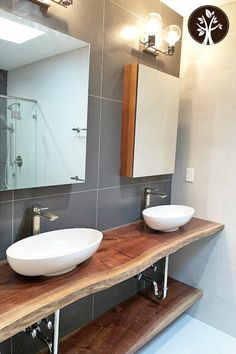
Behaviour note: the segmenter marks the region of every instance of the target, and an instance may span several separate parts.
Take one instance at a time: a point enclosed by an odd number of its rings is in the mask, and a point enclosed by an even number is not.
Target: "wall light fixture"
[[[175,49],[175,45],[179,40],[181,36],[181,29],[176,25],[172,25],[168,26],[164,31],[162,28],[163,23],[162,18],[158,13],[151,13],[147,16],[146,21],[146,31],[144,37],[140,42],[144,47],[143,51],[151,54],[158,57],[159,53],[170,56],[174,55]],[[168,48],[164,50],[160,49],[160,44],[162,37],[168,44]]]

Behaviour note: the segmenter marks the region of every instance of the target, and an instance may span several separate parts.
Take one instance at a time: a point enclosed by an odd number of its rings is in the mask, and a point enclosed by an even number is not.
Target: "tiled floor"
[[[236,354],[236,338],[230,336],[187,315],[183,315],[159,335],[151,341],[137,353],[139,354]]]

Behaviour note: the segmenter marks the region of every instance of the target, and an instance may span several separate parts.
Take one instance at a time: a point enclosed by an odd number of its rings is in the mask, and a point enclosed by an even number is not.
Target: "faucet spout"
[[[54,221],[58,219],[58,216],[55,214],[48,211],[48,208],[47,208],[40,206],[34,206],[32,209],[32,231],[33,235],[36,235],[40,233],[40,221],[41,217],[48,219],[50,221]]]
[[[145,200],[145,209],[150,207],[151,203],[151,195],[153,195],[157,196],[162,199],[165,199],[167,196],[167,194],[160,193],[158,189],[152,188],[145,188],[144,192]]]

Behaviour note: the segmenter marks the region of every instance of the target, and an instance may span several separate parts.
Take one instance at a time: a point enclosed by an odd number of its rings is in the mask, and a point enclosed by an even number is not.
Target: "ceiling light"
[[[0,17],[0,39],[11,42],[19,44],[23,43],[32,39],[40,36],[44,34],[44,32],[40,30],[21,24],[17,22]]]

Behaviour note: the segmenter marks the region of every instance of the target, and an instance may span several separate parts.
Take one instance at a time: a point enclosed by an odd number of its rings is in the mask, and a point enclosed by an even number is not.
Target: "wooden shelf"
[[[157,300],[149,289],[131,298],[107,312],[81,329],[66,337],[61,342],[59,348],[59,354],[103,354],[107,353],[120,354],[134,353],[183,313],[201,298],[202,291],[172,279],[170,279],[168,297],[164,300]],[[39,353],[46,354],[46,350]]]
[[[103,290],[132,277],[141,272],[160,259],[195,241],[212,235],[222,230],[224,226],[220,224],[193,218],[190,222],[178,231],[171,233],[163,233],[151,230],[142,222],[136,223],[123,227],[104,232],[104,239],[99,250],[94,254],[92,258],[82,264],[70,273],[55,277],[39,277],[31,278],[18,275],[10,268],[8,264],[2,264],[0,267],[1,276],[0,281],[0,342],[25,329],[26,327],[61,308],[90,294]]]

